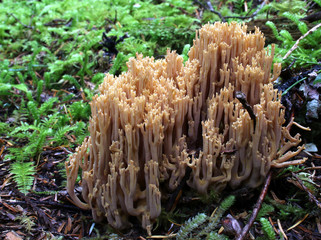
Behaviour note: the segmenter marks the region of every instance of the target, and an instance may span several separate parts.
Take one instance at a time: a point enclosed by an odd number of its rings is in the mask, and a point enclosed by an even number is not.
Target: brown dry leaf
[[[23,240],[23,238],[15,232],[13,231],[9,232],[6,234],[5,240]]]
[[[273,198],[273,200],[280,204],[286,204],[286,201],[284,200],[279,199],[273,191],[270,191],[271,194]]]
[[[16,212],[20,212],[13,207],[4,202],[1,203],[7,208],[13,212],[18,213]]]
[[[7,184],[8,183],[9,183],[12,178],[11,179],[11,174],[9,174],[8,177],[7,176],[5,180],[4,180],[2,185],[1,186],[1,191]]]
[[[2,154],[5,148],[5,146],[3,145],[0,151],[0,156],[2,160]]]
[[[68,222],[64,232],[66,235],[71,229],[72,225],[72,221],[70,217],[68,217]]]
[[[72,232],[72,234],[76,234],[78,232],[81,227],[81,226],[79,223],[74,229]]]
[[[63,222],[59,227],[57,230],[57,231],[59,234],[62,230],[66,223],[67,222]]]

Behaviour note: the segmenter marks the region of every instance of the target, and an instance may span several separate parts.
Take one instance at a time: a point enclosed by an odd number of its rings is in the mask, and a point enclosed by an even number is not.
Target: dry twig
[[[315,31],[320,27],[321,27],[321,23],[320,23],[312,28],[297,40],[296,42],[292,47],[286,54],[283,58],[284,61],[298,46],[301,40],[303,39],[311,33]]]
[[[301,179],[294,173],[292,171],[292,176],[295,177],[298,183],[303,190],[308,193],[309,199],[314,202],[316,202],[314,203],[318,206],[317,207],[321,209],[321,204],[319,200],[318,202],[318,200],[310,191],[303,183]]]
[[[250,218],[248,222],[243,229],[240,235],[236,237],[236,240],[241,240],[246,239],[246,237],[255,220],[262,205],[264,199],[267,193],[267,191],[271,181],[272,172],[270,170],[265,180],[264,186],[263,187],[261,193]]]
[[[204,8],[215,14],[220,18],[222,22],[226,22],[226,19],[230,18],[241,19],[253,19],[260,11],[267,2],[267,0],[263,1],[261,4],[251,16],[248,16],[249,13],[252,9],[245,15],[247,16],[225,16],[225,17],[219,12],[215,10],[214,9],[210,1],[206,1],[206,5],[205,5],[199,1],[198,0],[194,0],[194,2],[200,5]]]

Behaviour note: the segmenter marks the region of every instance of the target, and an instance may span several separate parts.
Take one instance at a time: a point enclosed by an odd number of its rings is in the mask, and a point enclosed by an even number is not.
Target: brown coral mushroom
[[[117,77],[108,74],[100,87],[100,94],[95,96],[91,103],[90,135],[70,158],[66,164],[67,174],[67,189],[74,203],[81,208],[92,210],[94,219],[98,221],[107,218],[109,224],[120,229],[130,225],[127,217],[136,215],[150,234],[152,224],[161,212],[161,191],[173,191],[184,177],[187,166],[193,169],[187,184],[201,193],[206,193],[209,187],[221,191],[228,185],[233,188],[240,186],[255,187],[261,184],[270,168],[302,163],[304,160],[289,160],[301,151],[303,147],[294,152],[288,151],[300,142],[299,136],[292,137],[289,132],[289,126],[284,128],[284,109],[280,102],[281,94],[273,88],[272,82],[280,75],[280,64],[274,64],[272,76],[271,69],[274,52],[274,47],[265,51],[264,46],[264,37],[257,28],[254,33],[247,33],[246,25],[219,23],[205,25],[197,32],[194,44],[189,53],[189,59],[184,65],[182,57],[173,52],[168,51],[165,59],[158,60],[140,55],[128,61],[128,71]],[[74,190],[79,167],[82,169],[82,195],[84,202],[75,195]],[[244,94],[244,100],[253,111],[252,117],[235,95],[238,91]]]

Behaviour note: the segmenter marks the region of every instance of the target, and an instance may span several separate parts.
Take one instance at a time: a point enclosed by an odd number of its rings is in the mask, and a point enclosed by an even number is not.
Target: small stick
[[[284,239],[288,240],[287,236],[285,235],[287,234],[285,234],[280,221],[281,220],[277,219],[277,223],[280,231],[284,238]]]
[[[220,18],[222,21],[222,22],[226,22],[225,18],[224,18],[220,12],[214,10],[212,5],[210,1],[207,1],[206,3],[208,7],[208,11],[209,10],[213,13],[217,14]]]
[[[319,23],[319,24],[315,26],[312,28],[297,40],[290,50],[289,50],[283,58],[284,61],[298,46],[299,42],[311,33],[315,31],[320,27],[321,27],[321,23]]]
[[[253,8],[245,15],[247,16],[226,16],[225,19],[231,18],[242,19],[253,19],[260,11],[268,1],[266,0],[261,3],[261,4],[251,16],[248,16],[248,15]]]
[[[265,182],[260,195],[254,208],[251,216],[248,222],[243,229],[240,235],[238,236],[237,236],[236,240],[241,240],[246,239],[246,237],[256,218],[262,205],[264,199],[267,193],[269,185],[270,185],[272,173],[270,170],[265,180]]]
[[[27,25],[21,22],[14,14],[10,13],[7,14],[11,16],[15,19],[15,20],[23,26],[30,29],[34,29],[34,27]]]
[[[172,234],[168,235],[155,235],[149,236],[146,238],[151,239],[167,239],[176,237],[176,234]]]
[[[310,191],[303,183],[301,179],[294,173],[292,171],[292,176],[295,177],[298,182],[298,183],[304,191],[308,193],[309,199],[314,202],[316,202],[314,203],[318,206],[317,207],[321,209],[321,204],[318,200]]]
[[[235,96],[240,102],[247,111],[248,112],[250,116],[253,121],[254,125],[254,130],[255,132],[256,122],[256,115],[255,115],[253,110],[251,106],[249,104],[246,99],[246,95],[242,92],[240,91],[236,91]]]

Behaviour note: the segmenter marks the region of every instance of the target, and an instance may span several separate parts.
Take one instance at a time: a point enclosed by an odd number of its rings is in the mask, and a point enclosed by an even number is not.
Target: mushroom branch
[[[69,159],[66,163],[67,177],[67,188],[73,202],[81,208],[92,210],[94,220],[100,221],[106,218],[111,226],[122,229],[130,226],[129,216],[135,216],[140,220],[142,225],[150,234],[153,223],[160,214],[162,198],[177,188],[185,175],[187,168],[191,168],[191,173],[187,183],[190,187],[205,195],[210,187],[222,192],[227,186],[234,189],[240,186],[254,188],[263,182],[271,167],[280,167],[302,163],[306,159],[294,159],[304,147],[295,148],[300,142],[299,135],[292,137],[289,132],[290,125],[284,126],[284,108],[280,102],[282,94],[273,88],[273,81],[280,75],[281,65],[275,63],[271,74],[274,47],[264,50],[264,35],[257,29],[252,33],[247,33],[247,26],[234,23],[216,23],[203,26],[197,33],[187,61],[183,64],[183,58],[174,51],[168,50],[165,59],[158,60],[138,54],[127,63],[128,71],[117,77],[107,74],[99,88],[100,94],[93,97],[91,104],[91,116],[89,126],[90,135]],[[82,199],[74,193],[76,184],[80,184],[82,188]],[[81,167],[82,179],[81,183],[75,182]]]

